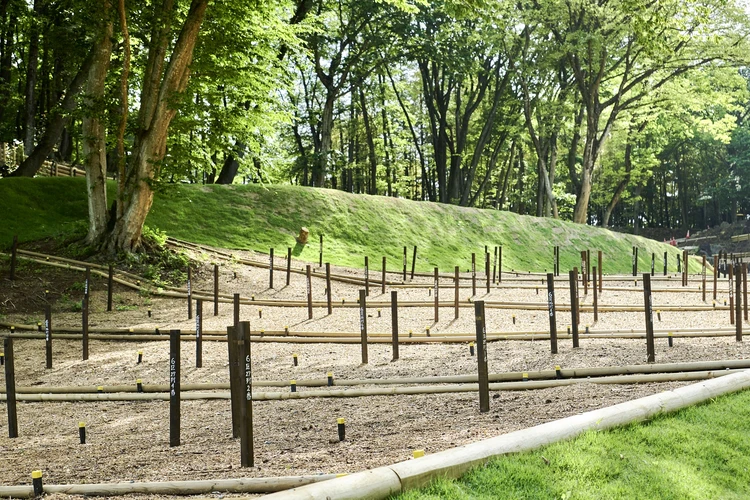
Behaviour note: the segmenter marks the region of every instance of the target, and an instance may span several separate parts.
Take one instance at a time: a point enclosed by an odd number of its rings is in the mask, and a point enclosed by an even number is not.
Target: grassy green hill
[[[484,246],[503,245],[503,270],[538,271],[553,270],[553,245],[561,246],[561,267],[563,271],[580,265],[580,250],[590,249],[594,260],[595,250],[604,250],[604,272],[625,273],[631,271],[631,247],[638,246],[641,273],[650,268],[651,251],[657,253],[657,270],[661,269],[661,254],[670,252],[669,269],[675,271],[677,249],[655,241],[582,225],[491,210],[483,210],[365,195],[353,195],[334,190],[275,185],[262,186],[172,185],[157,195],[146,225],[159,229],[176,238],[228,248],[251,249],[266,252],[273,246],[277,255],[283,255],[288,247],[293,247],[295,256],[310,261],[318,261],[319,234],[324,234],[324,260],[337,264],[362,267],[364,255],[369,255],[372,269],[379,269],[382,256],[387,256],[389,269],[401,269],[404,245],[409,247],[409,263],[413,244],[418,246],[417,270],[427,271],[436,266],[447,272],[457,264],[465,271],[470,265],[472,251],[477,253],[478,268],[483,268]],[[20,179],[0,179],[0,212],[4,221],[0,225],[0,247],[8,247],[13,234],[18,234],[21,241],[86,233],[87,214],[84,178],[54,178]],[[304,247],[295,244],[295,237],[302,225],[310,229],[310,242]]]

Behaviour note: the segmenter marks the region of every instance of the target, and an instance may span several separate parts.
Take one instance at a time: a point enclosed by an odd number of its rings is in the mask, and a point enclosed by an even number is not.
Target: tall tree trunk
[[[11,74],[14,46],[14,33],[16,29],[16,19],[15,15],[9,12],[10,0],[0,0],[0,21],[2,29],[0,33],[3,37],[0,41],[0,124],[4,124],[12,111],[8,108],[10,97],[10,93],[12,73]],[[9,143],[12,138],[12,129],[7,129],[3,128],[0,132],[0,141]]]
[[[156,14],[149,49],[149,54],[142,87],[140,108],[132,155],[128,163],[124,184],[124,192],[119,197],[122,201],[122,216],[118,217],[105,247],[112,252],[121,251],[131,252],[140,248],[142,228],[153,201],[151,183],[158,175],[158,165],[166,153],[166,143],[169,125],[177,111],[169,106],[176,94],[183,93],[188,83],[193,52],[209,0],[193,0],[175,45],[163,76],[162,71],[166,58],[168,23],[166,19],[173,15],[171,0],[165,0],[164,5]]]
[[[519,146],[518,157],[519,165],[518,169],[517,188],[518,196],[517,213],[520,215],[524,215],[526,211],[525,199],[523,194],[524,188],[524,184],[525,166],[524,157],[523,146]]]
[[[103,104],[106,77],[109,67],[112,48],[113,24],[110,15],[112,8],[110,0],[103,0],[104,25],[89,73],[84,96],[85,113],[82,122],[83,152],[88,198],[89,229],[86,241],[90,244],[100,241],[106,231],[108,214],[106,190],[106,173],[107,169],[105,127]]]
[[[377,160],[373,135],[374,132],[371,123],[370,117],[367,108],[367,104],[364,92],[361,88],[359,90],[360,104],[362,111],[362,115],[368,149],[368,157],[370,170],[368,187],[367,192],[372,195],[377,195]]]
[[[29,47],[27,55],[27,65],[25,89],[24,120],[23,118],[24,138],[23,142],[25,155],[29,155],[33,149],[34,145],[35,129],[36,95],[37,74],[39,50],[39,24],[41,21],[41,13],[43,0],[34,0],[33,16],[31,22],[29,36]]]
[[[320,127],[320,138],[321,142],[320,153],[317,159],[317,163],[313,178],[313,185],[319,187],[324,187],[328,172],[328,167],[332,145],[333,119],[334,106],[336,98],[336,90],[329,89],[326,94],[326,98],[323,109]]]

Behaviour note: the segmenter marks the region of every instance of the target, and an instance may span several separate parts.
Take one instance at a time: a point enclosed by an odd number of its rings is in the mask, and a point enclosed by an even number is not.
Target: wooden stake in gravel
[[[214,264],[214,283],[213,292],[214,312],[214,316],[218,316],[219,312],[219,268],[218,264]]]
[[[584,295],[587,296],[588,292],[588,277],[586,273],[587,269],[586,256],[587,256],[586,251],[581,251],[581,277],[584,287]]]
[[[202,328],[203,316],[202,312],[203,306],[203,302],[201,298],[196,300],[195,332],[196,354],[196,368],[202,368]]]
[[[472,297],[476,297],[476,254],[472,252],[471,257],[471,262],[472,282]]]
[[[603,290],[603,255],[602,250],[598,251],[598,259],[599,281],[599,293],[601,294]]]
[[[242,401],[240,402],[241,416],[240,440],[241,456],[241,467],[254,467],[253,424],[252,397],[251,341],[250,340],[250,323],[244,320],[240,325],[238,346],[240,351],[240,360],[242,361],[241,372]]]
[[[364,263],[365,285],[365,292],[366,296],[369,296],[369,260],[368,256],[364,256]]]
[[[647,363],[655,363],[655,358],[654,331],[653,326],[653,309],[651,287],[651,278],[649,274],[643,274],[644,305],[646,330],[647,356]]]
[[[688,286],[689,266],[688,256],[688,252],[683,250],[683,286]]]
[[[399,341],[398,334],[399,336],[398,313],[398,304],[397,291],[393,290],[391,293],[391,308],[392,330],[392,350],[393,352],[392,361],[395,361],[399,359]]]
[[[361,344],[361,352],[362,364],[368,364],[368,348],[367,327],[366,304],[366,295],[365,290],[359,290],[360,308],[360,322]]]
[[[312,299],[311,278],[311,266],[308,264],[306,267],[306,273],[307,295],[307,299],[308,319],[313,319]]]
[[[325,263],[326,275],[326,285],[327,305],[327,309],[328,315],[332,315],[332,299],[331,282],[331,278],[330,263]]]
[[[403,248],[403,274],[402,279],[404,283],[406,281],[407,267],[407,248],[405,245]]]
[[[666,276],[667,276],[668,272],[668,252],[665,251],[664,253],[663,260],[663,275]]]
[[[8,428],[9,438],[18,438],[16,392],[14,366],[14,360],[13,339],[7,336],[4,340],[5,371],[6,389],[6,403],[8,418]]]
[[[439,320],[439,272],[437,266],[434,269],[434,321],[436,324]]]
[[[187,301],[188,319],[193,319],[192,308],[192,286],[191,288],[192,280],[192,275],[191,268],[192,267],[188,266],[187,271]]]
[[[51,306],[46,304],[45,309],[45,320],[44,324],[46,355],[46,368],[51,370],[52,366],[52,351],[51,310]]]
[[[459,275],[460,269],[459,271],[459,266],[455,266],[454,273],[454,319],[458,319],[459,315],[459,296],[460,282]]]
[[[476,337],[478,372],[480,412],[489,412],[490,407],[488,369],[487,354],[487,345],[484,301],[476,301],[475,305]]]
[[[655,254],[656,253],[652,252],[651,259],[651,276],[654,276],[655,274]]]
[[[287,258],[286,277],[286,286],[290,285],[291,268],[292,248],[288,246],[287,254]]]
[[[323,263],[323,234],[320,235],[319,255],[319,267],[322,267]]]
[[[593,305],[594,323],[598,322],[598,287],[596,283],[597,269],[595,266],[593,269],[593,274],[595,278],[593,289]]]
[[[232,427],[232,436],[237,439],[240,435],[240,408],[239,404],[242,387],[238,384],[239,378],[239,355],[237,351],[237,346],[236,337],[238,333],[240,325],[240,294],[234,294],[234,310],[233,325],[227,328],[227,337],[229,368],[231,403]]]
[[[11,251],[10,274],[10,280],[13,281],[15,280],[15,275],[17,263],[17,255],[18,239],[17,235],[14,235],[13,238]]]
[[[82,305],[82,358],[84,361],[89,359],[89,338],[88,334],[89,324],[89,307],[90,285],[90,268],[86,267],[85,273],[84,294]]]
[[[575,348],[579,347],[578,328],[577,301],[577,273],[572,269],[569,273],[570,294],[571,312],[571,324],[573,343],[573,347]]]
[[[706,258],[705,254],[702,258],[702,301],[706,303],[706,272],[707,266],[706,262]]]
[[[492,283],[496,283],[497,260],[498,254],[498,248],[496,245],[494,248],[493,260],[492,277]]]
[[[273,289],[274,287],[273,281],[274,275],[274,249],[270,247],[269,256],[269,289]]]
[[[180,337],[181,339],[180,330],[170,330],[170,447],[175,447],[180,445]]]
[[[386,292],[386,256],[383,256],[382,261],[382,275],[381,290],[381,294],[385,294]]]
[[[558,350],[557,341],[556,314],[555,307],[554,284],[554,273],[548,273],[547,276],[548,306],[548,310],[550,325],[550,346],[552,354],[557,354]]]
[[[728,277],[729,299],[730,325],[735,323],[734,308],[734,301],[733,278],[733,264],[729,263],[727,268],[728,270]]]
[[[741,266],[738,263],[735,267],[736,295],[736,316],[735,320],[736,332],[736,341],[742,341],[742,325],[743,321],[742,314],[742,289],[743,275]]]
[[[490,278],[490,254],[487,252],[485,255],[486,280],[486,293],[489,294],[490,292],[491,281]]]
[[[591,281],[591,263],[590,250],[586,250],[586,279],[587,281]],[[596,277],[594,277],[595,281]]]
[[[108,267],[108,283],[107,287],[108,291],[107,300],[107,312],[112,312],[113,294],[113,266],[110,264]]]
[[[499,246],[498,251],[498,282],[501,283],[502,281],[502,246]]]
[[[417,256],[417,247],[415,244],[413,251],[413,256],[411,266],[411,273],[410,275],[411,279],[414,279],[415,269],[416,260]]]
[[[638,248],[635,246],[633,246],[632,251],[632,273],[634,277],[637,276],[638,270]]]
[[[719,259],[719,255],[714,255],[713,258],[713,300],[717,300],[717,281],[718,275]]]
[[[747,267],[748,267],[746,263],[742,263],[743,283],[743,298],[744,318],[746,322],[748,319],[748,310],[747,287]]]

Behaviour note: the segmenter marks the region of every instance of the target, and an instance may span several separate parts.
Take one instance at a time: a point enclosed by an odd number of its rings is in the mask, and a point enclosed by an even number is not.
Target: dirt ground
[[[676,382],[633,385],[600,385],[585,383],[549,389],[493,392],[490,413],[479,413],[477,393],[259,401],[254,402],[255,468],[240,469],[239,441],[232,438],[229,400],[183,401],[182,406],[182,446],[169,448],[169,402],[30,402],[18,404],[19,438],[9,440],[5,414],[0,420],[0,485],[29,484],[31,470],[42,469],[47,484],[209,479],[354,472],[408,459],[416,448],[434,452],[685,385]],[[398,361],[392,362],[388,344],[370,344],[368,365],[361,364],[359,344],[257,343],[252,348],[254,381],[322,378],[331,370],[337,379],[476,374],[476,361],[465,344],[402,344]],[[90,359],[82,362],[80,340],[53,341],[54,368],[46,370],[43,340],[16,340],[16,386],[108,385],[168,383],[168,341],[136,342],[90,341]],[[646,363],[646,351],[643,339],[581,339],[581,348],[573,349],[570,340],[561,340],[558,355],[549,354],[549,341],[499,341],[488,344],[489,372],[623,365]],[[118,287],[115,292],[116,311],[106,313],[106,282],[93,279],[90,326],[193,329],[185,301],[143,295]],[[320,307],[308,321],[306,308],[262,307],[245,305],[240,314],[254,329],[324,332],[359,332],[359,309],[335,309],[330,316]],[[284,271],[276,271],[276,290],[268,289],[268,270],[223,263],[220,276],[222,294],[237,292],[258,298],[304,299],[306,291],[304,276],[293,274],[290,286],[284,286]],[[671,349],[665,339],[657,339],[656,358],[658,363],[749,358],[750,346],[731,337],[676,339]],[[452,308],[441,309],[439,322],[433,322],[433,308],[403,308],[399,310],[400,334],[425,331],[474,334],[473,310],[464,307],[455,321]],[[195,343],[182,342],[182,382],[228,382],[227,343],[206,341],[203,352],[203,368],[195,368]],[[2,281],[0,299],[32,293],[37,301],[44,288],[83,279],[71,271],[51,271],[41,265],[24,265],[17,282]],[[545,311],[487,309],[487,332],[547,331],[549,324]],[[699,312],[662,312],[656,329],[729,327],[729,312],[719,310]],[[546,290],[539,279],[539,292],[531,282],[513,282],[513,274],[505,274],[503,288],[494,288],[487,297],[481,287],[477,299],[543,303]],[[672,290],[654,293],[654,306],[703,304],[697,281],[684,290],[677,277],[655,281],[654,288]],[[591,314],[582,314],[581,323],[595,331],[645,327],[642,312],[601,313],[595,325]],[[604,290],[599,303],[643,305],[643,291],[629,279],[604,284],[628,287],[622,291]],[[221,303],[219,316],[214,317],[212,304],[204,304],[204,330],[224,330],[232,321],[231,305]],[[52,327],[80,327],[80,313],[70,311],[70,304],[56,301]],[[2,321],[29,324],[42,319],[41,309],[13,309],[6,302]],[[368,332],[390,333],[390,310],[368,310]],[[202,254],[205,265],[195,273],[194,289],[212,289],[210,256]],[[359,287],[333,282],[333,299],[356,302]],[[398,289],[399,301],[433,299],[428,289]],[[313,279],[314,300],[324,300],[324,280]],[[555,293],[558,303],[568,302],[567,284],[559,282]],[[346,441],[338,442],[336,418],[346,418]],[[78,445],[78,422],[86,422],[88,444]],[[558,331],[565,331],[571,313],[558,312]],[[370,300],[388,300],[391,295],[381,296],[379,287],[372,287]],[[452,300],[453,288],[440,289],[441,300]],[[719,291],[718,304],[729,296],[725,281]],[[460,299],[466,302],[472,291],[463,287]],[[80,299],[75,290],[67,292],[70,303]],[[334,269],[338,272],[362,275],[362,270]],[[299,353],[299,367],[292,366],[292,353]],[[143,363],[136,364],[137,350],[143,350]],[[277,269],[283,268],[283,259],[277,259]],[[426,277],[414,283],[432,283]],[[582,302],[591,304],[591,292]],[[376,267],[370,277],[381,276]]]

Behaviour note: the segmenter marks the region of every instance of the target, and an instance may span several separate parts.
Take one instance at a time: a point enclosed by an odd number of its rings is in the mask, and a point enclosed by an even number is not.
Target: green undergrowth
[[[389,270],[401,270],[403,263],[403,247],[408,246],[409,268],[414,244],[418,247],[417,270],[428,271],[435,267],[447,272],[458,264],[463,272],[470,268],[472,251],[477,254],[477,269],[483,269],[484,246],[503,245],[503,271],[553,271],[553,245],[561,246],[561,267],[564,271],[580,265],[580,250],[590,249],[595,264],[596,249],[604,250],[604,273],[625,273],[631,270],[631,247],[639,247],[639,267],[642,273],[650,268],[651,251],[657,254],[657,270],[662,269],[662,252],[669,251],[669,270],[675,272],[677,249],[655,241],[583,225],[492,210],[481,210],[434,203],[416,202],[379,196],[354,195],[334,190],[281,185],[168,185],[157,194],[146,224],[176,238],[220,247],[268,252],[271,247],[281,257],[290,246],[295,257],[312,262],[319,259],[319,236],[324,234],[324,260],[335,264],[362,267],[364,256],[369,256],[371,269],[380,269],[382,256],[387,256]],[[0,228],[0,246],[7,247],[14,233],[23,241],[85,233],[87,215],[84,178],[55,178],[17,179],[0,180],[0,210],[5,219]],[[308,245],[300,245],[294,240],[302,226],[311,230]]]
[[[578,500],[597,499],[655,499],[666,500],[705,499],[750,499],[750,441],[746,438],[750,433],[750,390],[739,393],[721,397],[707,404],[690,407],[673,414],[660,416],[648,422],[600,432],[590,431],[570,441],[561,442],[534,451],[501,457],[471,471],[456,481],[440,479],[426,487],[396,496],[393,500],[534,499]]]

